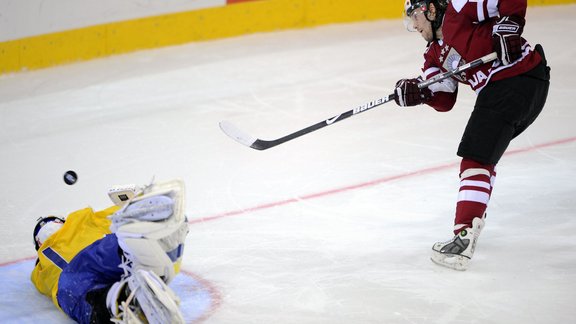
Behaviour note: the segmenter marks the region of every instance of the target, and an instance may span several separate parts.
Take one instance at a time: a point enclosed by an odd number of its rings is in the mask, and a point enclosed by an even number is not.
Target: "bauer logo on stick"
[[[65,183],[69,185],[73,185],[77,182],[78,178],[77,173],[74,171],[70,170],[66,172],[65,173],[63,177]]]

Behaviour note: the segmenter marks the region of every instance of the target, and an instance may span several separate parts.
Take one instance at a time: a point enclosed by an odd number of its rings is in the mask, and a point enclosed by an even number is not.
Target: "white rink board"
[[[0,42],[84,27],[113,22],[171,13],[201,9],[226,5],[226,0],[84,0],[1,0],[0,5]]]

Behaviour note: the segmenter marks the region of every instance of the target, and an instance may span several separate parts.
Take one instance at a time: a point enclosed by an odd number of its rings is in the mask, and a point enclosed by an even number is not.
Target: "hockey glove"
[[[493,46],[502,64],[507,65],[519,59],[522,55],[522,40],[521,36],[525,22],[524,18],[516,16],[504,16],[499,19],[493,27],[492,38],[493,36]]]
[[[427,102],[432,96],[432,92],[427,88],[420,89],[418,86],[420,80],[416,78],[412,79],[404,79],[400,80],[396,83],[395,94],[395,101],[398,105],[403,107],[420,105]]]

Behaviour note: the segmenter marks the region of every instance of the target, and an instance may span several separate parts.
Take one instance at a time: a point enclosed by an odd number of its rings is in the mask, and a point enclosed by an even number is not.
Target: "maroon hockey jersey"
[[[461,65],[493,52],[492,33],[493,26],[499,16],[515,16],[525,17],[527,5],[527,0],[452,0],[449,4],[445,13],[442,28],[443,39],[430,43],[424,55],[423,77],[427,79],[439,73],[450,71]],[[503,65],[499,60],[470,69],[459,75],[430,86],[434,96],[427,104],[439,111],[447,111],[452,108],[456,100],[458,82],[468,84],[477,94],[490,81],[496,81],[525,73],[535,67],[541,60],[540,55],[532,49],[525,39],[522,39],[522,45],[523,53],[520,59],[508,65]]]

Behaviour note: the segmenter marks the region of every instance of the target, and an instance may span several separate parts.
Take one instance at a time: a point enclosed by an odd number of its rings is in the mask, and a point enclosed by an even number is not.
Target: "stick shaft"
[[[491,53],[459,67],[451,71],[439,74],[418,84],[420,89],[430,86],[432,84],[436,83],[472,68],[479,66],[497,59],[497,54],[494,52]]]
[[[327,119],[293,133],[287,135],[278,139],[269,141],[257,139],[249,146],[255,149],[264,150],[278,145],[317,130],[325,127],[363,112],[370,110],[393,100],[395,96],[392,94],[386,97],[377,99],[340,114]]]
[[[274,140],[264,140],[253,137],[241,131],[230,123],[224,121],[220,123],[220,127],[226,135],[239,142],[245,145],[258,150],[264,150],[281,144],[330,125],[358,114],[372,109],[391,101],[396,97],[394,93],[385,97],[377,99],[353,109],[327,119],[295,132]],[[452,71],[444,72],[433,77],[418,84],[419,89],[424,88],[472,68],[477,67],[494,60],[498,57],[496,53],[491,53],[459,67]]]

